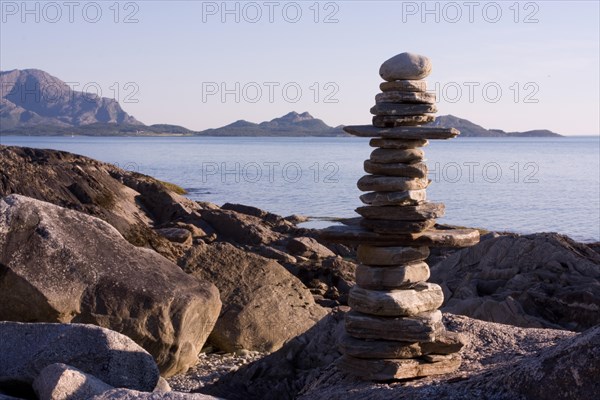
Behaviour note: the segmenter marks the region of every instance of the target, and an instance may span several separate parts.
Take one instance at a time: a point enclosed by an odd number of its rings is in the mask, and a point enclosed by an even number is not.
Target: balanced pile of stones
[[[339,343],[343,355],[338,364],[339,368],[364,379],[381,381],[413,378],[452,372],[459,368],[462,359],[458,353],[464,344],[460,336],[445,330],[439,308],[444,301],[441,286],[427,282],[430,272],[426,261],[430,246],[450,246],[461,247],[475,245],[479,239],[478,231],[470,229],[434,229],[436,219],[444,215],[444,204],[427,202],[426,189],[430,182],[427,177],[428,171],[421,148],[428,144],[428,139],[450,139],[460,134],[456,129],[420,126],[433,121],[436,110],[435,95],[427,91],[426,82],[422,80],[430,74],[431,64],[428,58],[410,53],[402,53],[384,62],[379,73],[385,81],[379,86],[382,92],[376,95],[376,104],[370,111],[374,114],[372,125],[344,127],[345,131],[358,136],[371,137],[370,146],[376,148],[364,163],[366,174],[358,182],[359,190],[366,192],[360,198],[364,205],[356,210],[361,216],[359,224],[331,227],[322,231],[322,238],[328,241],[358,245],[357,254],[359,265],[356,271],[356,283],[349,295],[349,304],[352,309],[346,316],[345,325],[346,334]]]

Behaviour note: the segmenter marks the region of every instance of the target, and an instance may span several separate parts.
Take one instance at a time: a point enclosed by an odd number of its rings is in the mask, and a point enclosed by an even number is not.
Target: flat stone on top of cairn
[[[425,79],[433,69],[427,57],[410,53],[401,53],[384,62],[378,73],[386,81],[380,84],[381,93],[375,95],[375,105],[369,110],[374,116],[371,125],[347,126],[343,129],[352,135],[372,138],[369,145],[375,148],[363,165],[367,174],[358,180],[357,186],[364,194],[359,198],[365,205],[355,210],[362,216],[355,225],[330,227],[321,232],[321,238],[327,241],[358,245],[357,258],[360,263],[356,271],[356,285],[350,290],[348,303],[352,309],[345,317],[346,334],[340,341],[339,346],[343,356],[338,363],[338,368],[363,379],[380,381],[413,378],[453,372],[460,367],[461,359],[458,353],[464,344],[457,334],[446,331],[439,308],[444,301],[441,286],[426,282],[430,273],[426,260],[429,255],[429,246],[448,247],[463,247],[475,245],[479,240],[479,231],[471,229],[434,230],[435,220],[444,214],[444,204],[427,202],[426,189],[430,183],[423,151],[419,148],[428,144],[428,139],[452,139],[461,133],[457,129],[421,125],[431,122],[437,109],[435,95],[427,90]]]

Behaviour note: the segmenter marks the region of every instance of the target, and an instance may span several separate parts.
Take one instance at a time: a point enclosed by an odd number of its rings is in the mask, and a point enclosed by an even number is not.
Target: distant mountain
[[[329,126],[321,120],[313,117],[307,112],[300,114],[296,112],[291,112],[281,117],[259,123],[254,123],[243,120],[239,120],[228,125],[218,128],[205,130],[197,133],[200,136],[348,136],[340,127],[333,127]]]
[[[36,69],[27,69],[23,70],[0,71],[0,130],[4,131],[39,126],[62,128],[80,127],[95,124],[112,124],[134,126],[143,124],[125,112],[114,99],[100,97],[93,94],[74,91],[63,81],[43,71]]]
[[[522,132],[508,132],[498,129],[486,129],[470,121],[451,115],[445,115],[443,116],[439,116],[431,123],[427,125],[429,126],[452,127],[458,129],[461,133],[459,137],[558,137],[563,136],[548,130],[534,130]]]

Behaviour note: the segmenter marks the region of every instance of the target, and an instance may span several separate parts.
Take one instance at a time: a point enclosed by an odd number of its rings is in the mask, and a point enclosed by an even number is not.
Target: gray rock
[[[155,388],[154,387],[153,393],[160,393],[171,392],[172,390],[167,380],[162,377],[160,377]]]
[[[431,122],[435,120],[435,116],[431,114],[423,114],[421,115],[411,115],[407,116],[391,115],[376,115],[372,118],[372,122],[373,126],[378,127],[385,128],[405,126],[417,126],[426,124]]]
[[[392,91],[425,92],[427,89],[427,82],[422,80],[395,80],[397,81],[384,82],[380,83],[380,90],[383,92]]]
[[[423,179],[427,177],[428,172],[428,168],[425,163],[419,162],[411,164],[399,163],[379,163],[369,160],[365,160],[364,167],[365,172],[376,175],[387,176],[393,176],[411,178],[419,178]],[[386,204],[378,204],[382,206]]]
[[[405,149],[423,147],[427,146],[429,144],[428,140],[424,139],[414,139],[410,140],[394,139],[381,139],[375,138],[370,140],[369,145],[372,147],[386,148],[395,149]]]
[[[388,149],[378,148],[373,150],[370,156],[370,161],[373,163],[408,163],[406,164],[416,163],[422,161],[424,157],[424,152],[420,149]]]
[[[293,255],[316,259],[317,258],[335,257],[335,253],[334,253],[326,247],[318,242],[316,239],[308,237],[298,237],[296,238],[291,238],[288,242],[287,246],[287,250]]]
[[[424,178],[389,177],[387,176],[369,175],[364,175],[357,183],[357,187],[362,191],[392,192],[399,191],[426,189],[430,182],[428,179]]]
[[[162,393],[150,393],[124,389],[113,389],[88,399],[90,400],[224,400],[208,395],[193,393],[170,392]]]
[[[356,338],[378,340],[387,340],[403,342],[434,342],[443,330],[442,315],[440,311],[425,312],[414,316],[406,317],[382,317],[363,314],[353,311],[347,314],[345,320],[345,329],[348,334]]]
[[[370,109],[370,113],[376,116],[426,116],[430,114],[435,114],[438,110],[435,104],[413,104],[391,103],[375,103],[377,104]]]
[[[192,234],[189,230],[182,228],[163,228],[155,230],[159,234],[169,240],[169,241],[184,244],[191,244],[192,238]]]
[[[220,235],[241,244],[254,245],[264,244],[268,245],[283,238],[282,235],[272,230],[264,224],[261,218],[231,210],[205,210],[201,212],[202,218],[206,220],[217,232]]]
[[[41,323],[29,324],[13,322],[0,322],[0,376],[2,380],[8,380],[32,383],[47,366],[62,363],[70,365],[114,387],[121,387],[139,390],[150,391],[155,387],[159,377],[159,371],[151,355],[130,339],[122,334],[92,325],[74,324],[57,324]],[[38,383],[42,388],[45,378],[59,380],[61,367],[54,367],[47,370],[48,374]]]
[[[372,219],[394,221],[417,221],[443,217],[445,208],[443,203],[433,203],[425,202],[415,206],[364,206],[356,208],[356,212],[365,218]]]
[[[347,126],[343,128],[344,131],[352,135],[362,137],[377,137],[391,139],[449,139],[457,136],[461,133],[453,128],[421,127],[406,127],[380,128],[369,125],[363,125],[359,126]]]
[[[430,275],[429,266],[424,262],[414,262],[416,263],[407,264],[400,266],[395,266],[375,267],[363,265],[359,265],[356,270],[356,284],[365,289],[378,290],[384,290],[401,288],[416,284],[416,283],[426,281]]]
[[[380,75],[384,80],[389,82],[399,80],[419,80],[426,77],[430,74],[432,67],[431,62],[428,57],[408,52],[403,52],[385,61],[381,66],[379,72]]]
[[[435,362],[430,362],[423,359],[365,359],[357,358],[346,355],[339,359],[337,365],[340,370],[350,373],[364,380],[383,381],[408,379],[427,376],[447,374],[455,371],[461,366],[461,356],[456,354],[446,356],[442,359]]]
[[[415,221],[384,220],[383,220],[362,218],[360,222],[361,226],[374,232],[382,234],[417,234],[429,230],[435,226],[436,220],[434,219],[430,219]]]
[[[115,388],[98,379],[76,368],[60,363],[49,365],[43,369],[33,383],[33,387],[40,400],[88,400],[92,397]]]
[[[442,305],[444,297],[440,285],[429,283],[419,283],[408,289],[400,289],[385,291],[367,290],[356,285],[350,290],[348,304],[352,309],[365,314],[380,316],[413,316],[425,312],[436,310]]]
[[[365,245],[359,245],[357,251],[357,258],[359,262],[369,265],[398,265],[427,259],[430,253],[428,247],[381,247]]]
[[[82,213],[18,195],[10,195],[0,201],[0,319],[16,321],[57,322],[75,322],[93,324],[112,329],[131,337],[154,356],[163,374],[168,375],[184,371],[197,362],[197,356],[214,325],[221,305],[216,287],[187,275],[176,265],[152,250],[136,247],[125,241],[115,228],[101,220]]]
[[[426,92],[393,91],[392,91],[388,91],[381,93],[377,94],[375,98],[376,103],[404,103],[427,104],[434,104],[436,100],[436,97],[434,93]]]
[[[416,205],[426,200],[426,190],[407,190],[409,191],[391,192],[372,192],[366,193],[360,196],[360,199],[364,204],[376,206],[393,206]]]

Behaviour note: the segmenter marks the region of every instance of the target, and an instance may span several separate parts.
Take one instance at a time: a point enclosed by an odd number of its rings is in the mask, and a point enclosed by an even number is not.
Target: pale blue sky
[[[172,123],[199,130],[224,125],[240,118],[258,122],[280,116],[292,110],[307,111],[331,125],[371,123],[369,110],[378,91],[380,63],[399,52],[410,51],[430,56],[434,71],[427,79],[430,89],[440,88],[439,114],[454,114],[485,126],[509,131],[547,128],[566,135],[600,133],[599,1],[478,2],[324,1],[316,1],[227,2],[233,13],[222,15],[222,2],[182,1],[151,1],[121,2],[115,7],[115,1],[75,2],[71,21],[65,2],[28,2],[29,14],[25,14],[20,1],[3,1],[0,41],[0,66],[1,70],[39,68],[80,87],[96,82],[105,97],[114,97],[119,86],[118,99],[125,110],[147,124]],[[232,92],[224,98],[208,91],[224,85],[234,91],[239,81],[239,103]],[[137,22],[123,23],[129,14]],[[252,24],[258,9],[263,16]],[[269,21],[269,11],[273,9],[273,22]],[[269,88],[273,90],[272,103],[269,98]],[[332,23],[323,23],[328,14]],[[263,94],[257,98],[257,86]],[[103,15],[95,17],[98,8]]]

